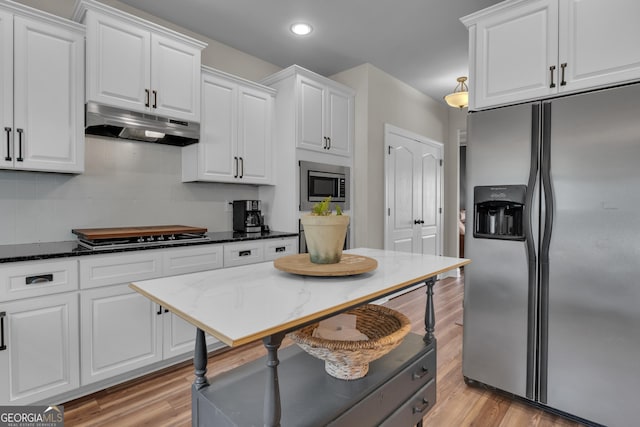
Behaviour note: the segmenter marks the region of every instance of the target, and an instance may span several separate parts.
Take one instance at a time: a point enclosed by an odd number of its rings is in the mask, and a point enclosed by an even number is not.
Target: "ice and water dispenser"
[[[474,225],[473,236],[477,238],[484,238],[508,240],[525,240],[524,231],[524,213],[526,190],[526,185],[505,185],[503,186],[480,186],[474,187]]]

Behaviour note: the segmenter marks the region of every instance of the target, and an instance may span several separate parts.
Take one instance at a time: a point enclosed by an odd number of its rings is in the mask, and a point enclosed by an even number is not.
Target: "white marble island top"
[[[436,275],[469,263],[467,259],[431,256],[364,248],[356,248],[345,252],[375,258],[378,263],[377,269],[371,272],[353,276],[337,277],[318,277],[294,275],[277,270],[271,261],[262,263],[135,282],[129,286],[184,319],[230,346],[236,346],[255,341],[280,332],[287,332],[305,324],[362,303],[368,302],[423,281]]]

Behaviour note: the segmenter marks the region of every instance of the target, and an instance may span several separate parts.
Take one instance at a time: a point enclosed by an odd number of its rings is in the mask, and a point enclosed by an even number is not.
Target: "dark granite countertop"
[[[90,255],[146,250],[162,249],[189,246],[226,243],[266,239],[289,237],[297,237],[298,233],[272,231],[260,233],[247,233],[228,231],[223,232],[211,232],[205,233],[211,241],[199,242],[188,242],[177,244],[165,245],[137,248],[126,248],[103,250],[91,250],[78,245],[77,241],[66,241],[8,245],[0,245],[0,263],[40,260]]]

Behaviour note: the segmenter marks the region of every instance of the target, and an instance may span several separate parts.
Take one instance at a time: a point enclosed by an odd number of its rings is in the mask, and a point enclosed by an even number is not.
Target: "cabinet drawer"
[[[264,242],[260,241],[251,241],[243,243],[224,245],[224,267],[229,267],[250,264],[256,263],[264,261]]]
[[[61,261],[12,263],[0,268],[0,301],[5,301],[70,291],[78,289],[78,270],[77,259]]]
[[[436,366],[436,351],[434,346],[395,376],[349,410],[334,422],[331,426],[373,425],[377,425],[383,419],[393,413],[395,409],[400,407],[408,399],[417,392],[422,389],[431,381],[435,383],[434,377]],[[409,424],[394,424],[397,425],[413,425]]]
[[[384,427],[409,426],[416,425],[436,403],[436,386],[435,379],[434,378],[409,399],[379,426]]]
[[[223,245],[205,245],[195,247],[166,250],[163,254],[162,263],[163,276],[170,276],[201,271],[217,269],[223,267]]]
[[[157,251],[141,251],[132,253],[102,256],[92,256],[87,259],[80,260],[80,288],[92,288],[109,285],[127,283],[132,281],[149,279],[158,277],[162,274],[161,267],[161,254]]]
[[[297,238],[291,238],[289,239],[265,240],[264,245],[264,257],[266,261],[274,260],[280,257],[297,253],[297,249],[298,243]]]

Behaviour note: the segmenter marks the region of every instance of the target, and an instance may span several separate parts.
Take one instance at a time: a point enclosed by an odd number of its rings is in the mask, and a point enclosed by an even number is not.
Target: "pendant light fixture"
[[[455,88],[453,92],[445,96],[444,98],[447,104],[452,107],[461,109],[468,106],[468,87],[466,83],[467,77],[457,77],[458,84]]]

